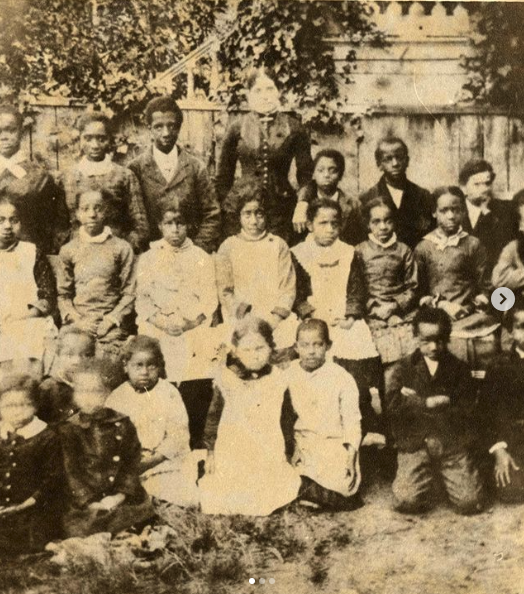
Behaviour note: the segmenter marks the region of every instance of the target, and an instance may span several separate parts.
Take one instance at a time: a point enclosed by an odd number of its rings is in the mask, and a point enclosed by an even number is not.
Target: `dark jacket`
[[[440,360],[435,376],[431,376],[421,352],[417,349],[414,353],[404,358],[395,365],[387,390],[387,410],[391,423],[393,433],[400,452],[414,452],[424,447],[426,438],[438,438],[447,453],[456,452],[472,444],[478,432],[478,426],[475,411],[476,392],[468,366],[448,352]],[[452,400],[448,406],[432,409],[426,407],[426,399],[436,395],[447,395]],[[416,393],[414,394],[405,393],[404,387]]]
[[[364,208],[372,199],[382,198],[390,207],[395,215],[396,231],[398,240],[413,249],[424,236],[435,227],[435,223],[432,214],[432,208],[431,195],[429,191],[408,180],[403,195],[400,208],[397,208],[389,192],[384,176],[382,176],[377,184],[361,195],[360,200]]]
[[[78,410],[73,400],[73,387],[65,382],[50,376],[43,378],[39,388],[38,417],[48,423],[54,424],[66,421],[70,417]]]
[[[161,201],[172,200],[176,203],[176,199],[187,204],[191,218],[189,222],[194,230],[188,234],[196,245],[209,253],[215,250],[219,241],[221,220],[220,207],[204,164],[185,150],[179,147],[178,160],[178,167],[172,179],[167,183],[153,157],[153,150],[149,148],[129,163],[129,167],[136,175],[140,184],[149,224],[151,241],[160,239],[161,235],[158,226],[158,206]]]

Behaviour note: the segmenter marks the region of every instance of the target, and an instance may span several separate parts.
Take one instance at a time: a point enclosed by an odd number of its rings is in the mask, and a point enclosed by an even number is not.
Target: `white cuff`
[[[492,446],[489,450],[489,453],[492,454],[498,450],[503,449],[507,449],[508,446],[506,442],[498,442]]]

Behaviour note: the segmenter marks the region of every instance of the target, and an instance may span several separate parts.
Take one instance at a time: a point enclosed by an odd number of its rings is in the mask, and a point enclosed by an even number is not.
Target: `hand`
[[[355,450],[351,444],[344,444],[345,449],[346,447],[347,453],[347,467],[352,473],[354,470],[355,464],[355,460],[357,455],[357,451]]]
[[[121,504],[125,499],[125,495],[121,493],[117,493],[116,495],[103,497],[103,499],[97,502],[92,503],[88,506],[90,510],[100,510],[109,511],[115,508]]]
[[[267,320],[273,330],[275,330],[282,321],[282,318],[276,314],[271,314],[271,315],[268,320]]]
[[[481,294],[479,294],[474,298],[473,302],[476,308],[481,311],[485,311],[488,308],[489,304],[489,300],[485,295]]]
[[[202,324],[205,320],[206,319],[204,315],[200,314],[195,320],[190,320],[184,317],[183,319],[184,321],[184,331],[186,332],[196,328]]]
[[[495,458],[495,466],[494,471],[497,487],[505,487],[511,484],[511,471],[512,469],[516,471],[521,469],[517,465],[512,457],[504,447],[494,452]]]
[[[205,474],[206,474],[210,475],[215,473],[215,462],[214,451],[208,451],[208,452],[205,464]]]
[[[294,212],[292,221],[295,232],[300,233],[307,231],[307,215],[308,203],[305,201],[298,201]]]
[[[454,320],[459,320],[467,316],[469,311],[465,308],[459,304],[446,301],[439,302],[438,307],[442,309]]]
[[[27,313],[23,316],[18,319],[26,319],[33,318],[42,317],[42,313],[38,308],[31,306],[30,308],[29,306]]]
[[[101,338],[107,335],[112,328],[116,326],[116,323],[112,320],[107,317],[104,317],[97,327],[97,331],[96,333],[98,338]]]
[[[177,337],[182,335],[184,332],[184,326],[178,323],[178,320],[175,320],[175,318],[171,318],[168,316],[165,317],[164,329],[169,335]]]
[[[385,321],[389,319],[393,315],[398,311],[398,305],[394,302],[384,302],[379,305],[373,309],[373,316],[380,319]]]
[[[436,395],[438,396],[433,396],[426,399],[426,407],[431,409],[450,405],[450,397],[443,395]]]
[[[97,337],[98,322],[92,319],[87,318],[78,316],[78,318],[74,320],[75,325],[81,330],[93,336]]]
[[[436,298],[432,296],[426,296],[422,298],[421,298],[419,302],[420,306],[428,306],[435,307],[435,304]]]
[[[352,317],[349,317],[345,319],[340,319],[336,321],[336,325],[340,328],[346,330],[350,330],[354,324],[356,320]]]
[[[36,504],[36,500],[32,497],[17,505],[9,506],[4,506],[0,507],[0,515],[8,515],[22,511],[31,507]]]
[[[147,453],[149,454],[142,454],[141,461],[139,467],[139,474],[142,474],[166,460],[166,457],[160,454]]]
[[[399,316],[397,315],[392,315],[388,320],[387,322],[389,327],[391,327],[399,325],[403,323],[403,319]]]

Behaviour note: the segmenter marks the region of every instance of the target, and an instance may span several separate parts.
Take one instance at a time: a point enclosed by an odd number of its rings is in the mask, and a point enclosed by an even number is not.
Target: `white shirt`
[[[438,361],[435,361],[428,358],[424,356],[424,359],[428,368],[429,372],[432,377],[434,376],[437,370],[439,363]]]
[[[393,200],[393,201],[397,208],[400,208],[401,203],[404,191],[404,190],[393,187],[388,184],[386,184],[389,192]]]
[[[153,145],[153,157],[163,176],[167,182],[171,181],[178,167],[178,149],[176,144],[171,151],[167,154],[159,150]]]
[[[473,229],[476,225],[481,214],[487,215],[490,211],[488,204],[484,204],[480,207],[473,204],[468,200],[466,200],[466,206],[470,222]]]
[[[19,435],[25,439],[29,439],[39,434],[47,427],[47,423],[35,416],[28,424],[16,430],[8,423],[4,421],[0,423],[0,437],[5,440],[8,436],[8,432]]]
[[[95,176],[102,176],[110,173],[113,169],[113,165],[111,157],[108,153],[102,161],[92,161],[88,160],[85,156],[79,161],[76,167],[79,172],[84,175],[88,177]]]

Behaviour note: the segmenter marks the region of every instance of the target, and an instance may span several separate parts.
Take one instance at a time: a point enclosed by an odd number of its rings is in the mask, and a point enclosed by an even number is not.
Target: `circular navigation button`
[[[515,301],[515,296],[512,290],[505,287],[499,287],[492,292],[491,299],[491,303],[497,310],[502,311],[508,311],[514,305]]]

